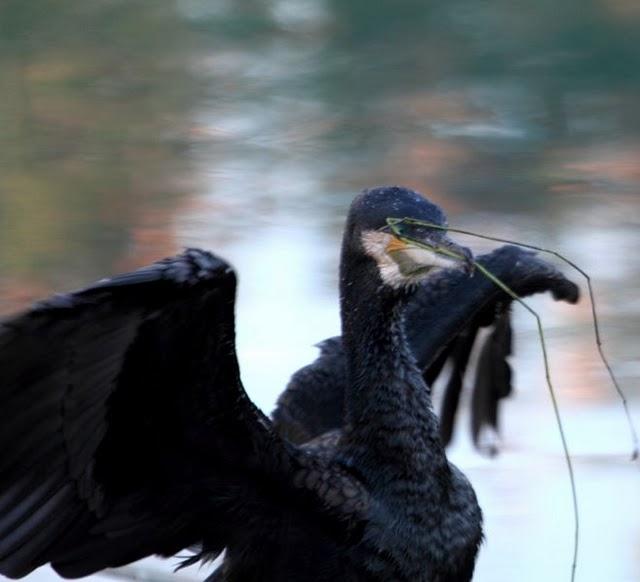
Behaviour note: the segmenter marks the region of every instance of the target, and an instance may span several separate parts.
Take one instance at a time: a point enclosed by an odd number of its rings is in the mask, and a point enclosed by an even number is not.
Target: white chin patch
[[[395,237],[391,234],[379,231],[363,231],[361,239],[365,252],[375,260],[384,283],[396,289],[417,283],[424,279],[433,268],[447,268],[458,266],[459,262],[437,254],[430,250],[407,245],[403,248],[398,248]]]

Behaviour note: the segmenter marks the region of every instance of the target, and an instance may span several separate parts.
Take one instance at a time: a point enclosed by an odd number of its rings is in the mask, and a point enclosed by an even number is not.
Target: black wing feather
[[[480,350],[471,402],[471,431],[473,442],[478,449],[492,456],[496,454],[496,443],[489,441],[483,442],[481,438],[481,430],[486,427],[491,429],[496,435],[499,431],[498,417],[499,413],[499,401],[512,393],[512,373],[510,365],[507,359],[512,351],[512,333],[509,309],[505,309],[496,313],[491,331],[486,338]]]
[[[289,457],[286,445],[272,434],[268,421],[250,402],[240,383],[234,340],[235,275],[227,263],[206,252],[193,249],[140,270],[105,280],[84,290],[51,299],[0,325],[0,408],[6,423],[0,430],[0,516],[0,573],[16,578],[49,561],[62,576],[77,577],[156,553],[170,555],[201,540],[207,530],[209,552],[222,551],[231,500],[263,475],[285,471]]]
[[[440,436],[445,447],[449,444],[452,438],[466,371],[470,357],[477,335],[479,327],[476,318],[469,325],[452,343],[451,349],[444,353],[452,360],[451,373],[444,391],[440,411]],[[431,373],[432,366],[426,370],[425,375],[432,375],[432,379],[429,385],[436,379]]]

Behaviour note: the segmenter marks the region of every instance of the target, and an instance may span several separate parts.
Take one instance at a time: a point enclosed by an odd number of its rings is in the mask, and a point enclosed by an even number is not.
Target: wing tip
[[[230,281],[235,283],[236,279],[235,271],[227,261],[209,251],[197,248],[186,248],[182,253],[168,257],[133,271],[120,274],[103,279],[72,295],[88,295],[97,292],[135,285],[141,285],[163,281],[181,285],[191,286],[205,281]]]

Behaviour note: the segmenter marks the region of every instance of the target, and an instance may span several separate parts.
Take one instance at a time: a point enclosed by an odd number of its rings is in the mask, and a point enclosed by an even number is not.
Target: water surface
[[[592,274],[597,292],[606,347],[640,421],[638,330],[640,326],[640,117],[636,111],[640,95],[640,10],[633,0],[568,0],[564,2],[382,0],[375,5],[361,0],[135,0],[4,0],[0,14],[0,313],[7,314],[52,291],[69,289],[195,245],[211,249],[231,260],[239,272],[238,345],[244,379],[251,397],[267,412],[292,372],[315,357],[314,343],[339,331],[336,278],[340,230],[349,201],[361,188],[397,182],[424,191],[447,211],[451,225],[542,244],[564,252]],[[572,523],[568,481],[545,385],[533,320],[516,308],[516,395],[506,406],[503,429],[504,453],[492,461],[471,451],[464,426],[450,455],[473,480],[486,516],[486,536],[475,579],[481,582],[568,580]],[[629,448],[623,416],[595,353],[587,302],[568,308],[543,299],[534,301],[549,331],[554,376],[576,466],[584,536],[577,580],[625,582],[640,579],[640,507],[636,502],[640,473],[625,458]],[[53,578],[47,569],[33,575],[33,581]],[[479,252],[488,244],[467,241]]]

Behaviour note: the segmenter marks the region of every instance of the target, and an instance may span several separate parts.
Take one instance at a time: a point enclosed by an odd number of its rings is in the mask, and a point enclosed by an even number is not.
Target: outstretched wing
[[[446,445],[451,441],[456,421],[460,397],[472,349],[477,345],[479,355],[472,382],[471,415],[471,431],[474,444],[480,451],[492,455],[497,452],[495,436],[499,429],[499,401],[511,393],[511,367],[507,360],[512,351],[510,306],[513,299],[486,278],[478,275],[467,281],[460,272],[442,272],[431,282],[428,292],[421,292],[408,310],[410,341],[428,384],[433,384],[447,361],[451,363],[449,377],[444,389],[440,410],[440,425],[442,442]],[[550,292],[554,299],[574,303],[579,299],[579,288],[551,264],[541,259],[533,252],[514,246],[506,245],[477,259],[481,264],[499,278],[522,298],[541,292]],[[430,322],[427,318],[429,313],[442,313]],[[488,328],[488,334],[478,334],[480,328]],[[451,340],[445,341],[449,332]]]
[[[205,542],[205,550],[218,553],[225,545],[224,523],[238,499],[250,498],[252,483],[278,478],[288,463],[287,445],[273,435],[267,419],[251,404],[240,382],[234,342],[235,275],[227,263],[204,251],[194,249],[141,270],[105,280],[78,292],[57,296],[0,325],[0,573],[20,577],[48,561],[63,576],[76,577],[156,553],[170,556],[190,544]]]
[[[501,327],[491,335],[493,347],[478,368],[475,383],[474,436],[477,440],[480,426],[497,424],[498,400],[511,387],[506,358],[510,352],[510,342],[505,334],[509,328],[509,297],[489,280],[479,274],[469,277],[460,270],[445,269],[427,279],[416,293],[407,309],[406,318],[407,333],[417,361],[428,384],[432,384],[441,372],[447,360],[452,360],[452,372],[445,390],[441,412],[441,425],[443,440],[448,443],[452,435],[460,396],[470,354],[477,339],[479,327],[494,326],[498,314],[504,313]],[[273,412],[274,428],[294,442],[304,442],[325,433],[342,427],[346,379],[345,358],[340,337],[322,341],[320,358],[295,373]],[[477,257],[478,261],[521,296],[550,291],[556,300],[576,302],[579,288],[554,267],[531,252],[512,246],[503,246],[490,253]],[[494,380],[502,382],[499,387]]]

